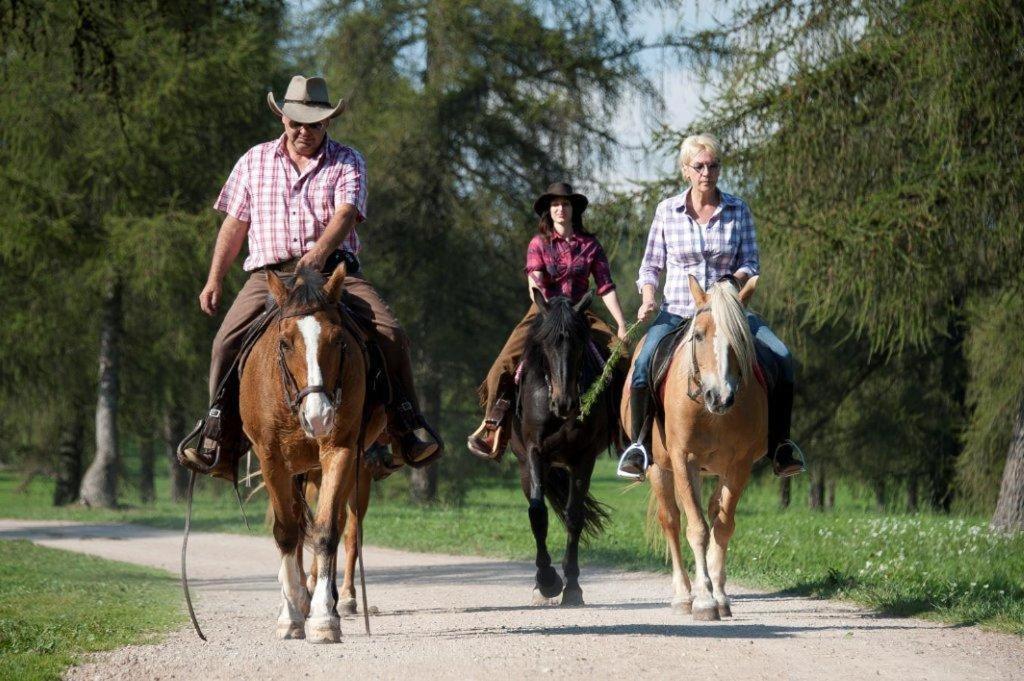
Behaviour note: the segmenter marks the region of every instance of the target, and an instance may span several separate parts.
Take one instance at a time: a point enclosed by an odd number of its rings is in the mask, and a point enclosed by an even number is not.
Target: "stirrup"
[[[804,453],[796,443],[792,439],[787,438],[778,445],[772,455],[772,461],[773,473],[778,477],[783,479],[797,475],[806,471],[806,461]],[[780,447],[787,443],[791,446],[795,459],[799,462],[800,466],[799,470],[795,470],[788,472],[783,472],[778,469],[776,458],[778,450]]]
[[[645,474],[651,463],[649,455],[642,442],[635,442],[625,449],[620,457],[617,468],[616,475],[621,478],[634,481],[643,481],[645,478]],[[624,470],[623,466],[626,462],[627,458],[634,450],[639,450],[643,456],[643,464],[641,472],[639,474]]]

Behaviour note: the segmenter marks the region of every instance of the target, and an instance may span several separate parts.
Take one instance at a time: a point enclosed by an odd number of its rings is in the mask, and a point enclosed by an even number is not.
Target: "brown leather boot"
[[[467,447],[472,454],[487,460],[500,461],[508,445],[510,430],[506,420],[506,415],[511,405],[511,401],[504,397],[499,397],[496,401],[478,429],[467,438]]]
[[[389,414],[389,432],[392,436],[392,443],[396,451],[407,464],[415,468],[424,466],[441,457],[444,451],[444,443],[440,436],[413,407],[407,399],[398,404],[394,411]]]

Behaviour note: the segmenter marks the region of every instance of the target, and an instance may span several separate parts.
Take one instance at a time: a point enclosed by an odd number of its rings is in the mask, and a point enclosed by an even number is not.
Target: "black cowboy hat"
[[[578,193],[574,193],[571,185],[563,182],[557,182],[550,185],[547,189],[546,193],[542,195],[535,201],[534,208],[537,215],[543,215],[547,210],[552,199],[557,198],[569,198],[573,207],[574,213],[578,215],[583,213],[589,204],[587,197]]]

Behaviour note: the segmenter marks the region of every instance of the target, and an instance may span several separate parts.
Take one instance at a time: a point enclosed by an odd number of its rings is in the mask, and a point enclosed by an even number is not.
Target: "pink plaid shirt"
[[[359,152],[327,137],[321,147],[302,172],[298,171],[288,157],[283,133],[279,139],[257,145],[244,154],[236,164],[214,204],[214,208],[249,224],[248,239],[249,254],[242,267],[248,271],[301,256],[310,250],[323,233],[336,210],[343,204],[352,204],[358,211],[358,222],[365,220],[367,189],[365,161]],[[354,228],[340,247],[357,254],[361,244]]]
[[[561,295],[576,303],[588,292],[590,278],[593,274],[598,296],[615,289],[610,272],[609,263],[601,245],[595,236],[575,234],[567,240],[554,232],[549,239],[540,234],[534,236],[528,246],[525,271],[541,286],[547,299]]]

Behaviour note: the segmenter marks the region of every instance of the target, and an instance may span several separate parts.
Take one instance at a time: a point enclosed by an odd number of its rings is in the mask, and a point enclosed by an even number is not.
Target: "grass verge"
[[[86,653],[154,640],[158,633],[180,625],[184,620],[179,603],[180,595],[174,578],[165,572],[58,550],[40,547],[23,540],[0,542],[0,679],[58,679],[62,671]]]

